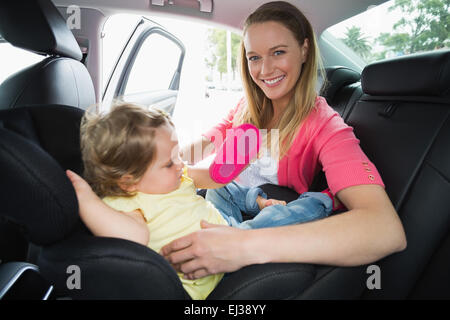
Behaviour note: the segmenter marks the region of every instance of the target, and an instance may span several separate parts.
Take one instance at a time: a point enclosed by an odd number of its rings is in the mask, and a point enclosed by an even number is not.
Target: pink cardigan
[[[345,188],[356,185],[373,184],[385,186],[374,164],[369,160],[360,147],[359,142],[353,132],[353,128],[344,123],[340,115],[329,106],[324,98],[319,96],[316,100],[315,108],[301,127],[286,155],[279,161],[278,172],[278,181],[280,186],[286,186],[295,190],[300,194],[307,191],[317,173],[322,169],[325,173],[329,188],[333,194]],[[224,120],[203,135],[214,143],[216,134],[220,133],[224,138],[226,130],[232,127],[232,121],[234,116],[239,109],[245,106],[245,102],[243,98],[235,109],[234,108]],[[216,141],[220,143],[221,138]]]

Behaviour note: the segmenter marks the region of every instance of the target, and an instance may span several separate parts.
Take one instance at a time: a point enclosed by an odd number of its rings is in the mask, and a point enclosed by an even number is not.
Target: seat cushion
[[[235,272],[226,275],[218,285],[206,299],[213,300],[219,299],[224,300],[232,300],[249,299],[253,300],[276,299],[292,299],[301,294],[304,290],[310,286],[314,279],[317,271],[313,265],[292,263],[272,263],[274,264],[253,265],[245,267]]]

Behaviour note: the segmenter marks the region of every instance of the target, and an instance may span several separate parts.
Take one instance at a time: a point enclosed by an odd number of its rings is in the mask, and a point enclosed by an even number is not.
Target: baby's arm
[[[73,185],[77,196],[79,207],[79,213],[82,220],[92,233],[97,236],[120,238],[133,241],[147,246],[149,239],[149,231],[142,213],[138,210],[126,213],[117,211],[112,208],[102,201],[93,191],[86,181],[72,171],[68,170],[65,172]]]

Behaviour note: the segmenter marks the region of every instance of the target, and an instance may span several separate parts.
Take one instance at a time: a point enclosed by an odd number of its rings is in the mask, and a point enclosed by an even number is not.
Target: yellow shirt
[[[150,235],[149,247],[158,253],[163,246],[178,238],[201,229],[199,221],[204,220],[211,223],[227,225],[227,223],[220,213],[212,204],[196,194],[196,189],[192,179],[187,176],[187,169],[185,166],[180,186],[178,189],[167,194],[147,194],[139,192],[134,197],[106,197],[102,200],[116,210],[124,212],[129,212],[140,209],[146,220]],[[194,280],[187,280],[182,278],[183,274],[178,273],[183,286],[192,299],[205,299],[223,277],[223,274],[217,274]]]

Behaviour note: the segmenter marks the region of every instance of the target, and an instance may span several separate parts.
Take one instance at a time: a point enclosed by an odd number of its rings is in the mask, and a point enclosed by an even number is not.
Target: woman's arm
[[[125,213],[117,211],[110,207],[99,198],[92,190],[86,181],[72,171],[67,170],[67,175],[72,183],[76,192],[79,206],[79,213],[82,220],[92,233],[97,236],[120,238],[133,241],[147,246],[149,239],[149,231],[142,213],[138,210],[131,212]]]
[[[293,262],[347,266],[353,266],[369,263],[406,248],[406,237],[401,223],[396,212],[383,188],[377,185],[360,185],[346,188],[338,192],[337,197],[350,211],[324,219],[302,224],[283,227],[248,230],[242,230],[229,227],[213,228],[208,224],[203,224],[206,228],[174,241],[164,247],[161,252],[166,258],[182,272],[187,274],[192,279],[215,273],[234,271],[246,265],[273,262]],[[268,246],[267,243],[276,243],[276,246]]]
[[[222,187],[226,184],[221,184],[216,182],[212,179],[210,175],[209,168],[199,167],[194,167],[188,166],[187,171],[188,176],[191,177],[194,182],[196,188],[203,189],[213,189]]]
[[[187,161],[188,165],[193,165],[199,162],[207,157],[213,153],[214,153],[214,146],[212,142],[204,136],[201,136],[201,138],[186,146],[180,149],[180,154],[183,161]]]
[[[215,149],[219,147],[222,143],[226,135],[226,130],[231,128],[233,125],[233,120],[236,113],[240,110],[245,107],[246,103],[243,97],[238,103],[236,107],[230,110],[228,114],[222,121],[206,132],[198,139],[192,143],[188,145],[183,147],[180,151],[183,161],[187,161],[188,165],[193,165],[197,163],[214,153]]]
[[[209,167],[199,166],[196,167],[188,166],[187,171],[188,176],[192,178],[194,182],[196,188],[203,189],[211,189],[220,188],[226,185],[226,184],[219,183],[215,181],[211,178]],[[232,177],[229,179],[233,179],[238,176],[239,173],[246,169],[250,165],[246,165],[245,167]]]
[[[270,247],[263,251],[266,257],[261,257],[259,262],[286,262],[290,261],[343,266],[355,266],[376,261],[392,253],[404,250],[406,246],[406,237],[400,220],[387,195],[382,187],[378,185],[358,185],[341,190],[337,195],[340,200],[350,211],[324,219],[309,223],[291,226],[274,230],[266,234],[262,231],[268,242],[277,241],[277,249]],[[256,236],[252,241],[250,237],[250,248],[259,246]],[[298,243],[294,248],[293,243]]]

